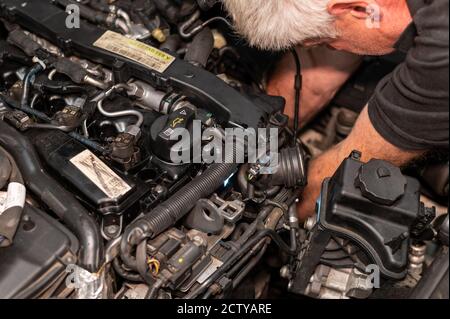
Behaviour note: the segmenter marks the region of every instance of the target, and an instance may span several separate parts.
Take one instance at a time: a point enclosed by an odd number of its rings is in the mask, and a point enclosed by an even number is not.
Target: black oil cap
[[[374,202],[384,205],[392,205],[401,197],[405,194],[407,180],[399,168],[388,162],[380,160],[372,160],[361,167],[356,182],[356,186],[360,188],[363,196]]]
[[[171,162],[172,148],[180,141],[172,138],[173,136],[178,137],[179,133],[174,130],[179,129],[189,129],[196,115],[195,111],[187,107],[183,107],[175,111],[169,115],[163,116],[159,118],[152,124],[151,131],[151,144],[153,153],[161,159],[170,163]],[[185,146],[188,152],[192,145],[190,144]],[[178,150],[174,151],[178,153]]]

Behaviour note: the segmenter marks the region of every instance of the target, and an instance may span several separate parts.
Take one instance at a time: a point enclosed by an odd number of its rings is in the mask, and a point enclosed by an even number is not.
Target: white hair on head
[[[333,24],[334,20],[327,10],[327,5],[330,0],[222,0],[226,8],[234,20],[236,31],[247,39],[250,45],[263,49],[274,50],[283,50],[302,43],[306,40],[312,40],[334,38],[336,37],[336,30]]]

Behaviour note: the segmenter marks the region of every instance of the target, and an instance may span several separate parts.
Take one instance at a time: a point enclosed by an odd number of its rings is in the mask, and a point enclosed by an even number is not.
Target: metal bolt
[[[309,231],[311,231],[313,229],[317,222],[316,217],[311,217],[307,219],[304,225],[305,229]]]
[[[280,270],[280,277],[285,279],[289,279],[291,275],[291,274],[290,270],[288,266],[283,266]]]

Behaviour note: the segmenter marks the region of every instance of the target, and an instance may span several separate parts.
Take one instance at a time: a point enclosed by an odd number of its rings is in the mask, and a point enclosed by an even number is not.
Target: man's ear
[[[329,13],[333,16],[337,17],[342,15],[349,14],[358,19],[367,19],[371,14],[370,6],[374,4],[373,0],[330,0],[327,7]]]

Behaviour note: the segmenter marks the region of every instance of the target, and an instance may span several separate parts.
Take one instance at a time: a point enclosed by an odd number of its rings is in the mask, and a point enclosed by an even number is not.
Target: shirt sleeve
[[[447,0],[435,0],[433,4],[426,6],[415,15],[414,20],[417,30],[414,46],[409,50],[405,62],[398,66],[393,73],[389,75],[380,82],[373,97],[369,103],[369,116],[374,127],[387,141],[402,149],[409,150],[424,150],[434,148],[448,148],[449,142],[449,23],[449,5]]]

